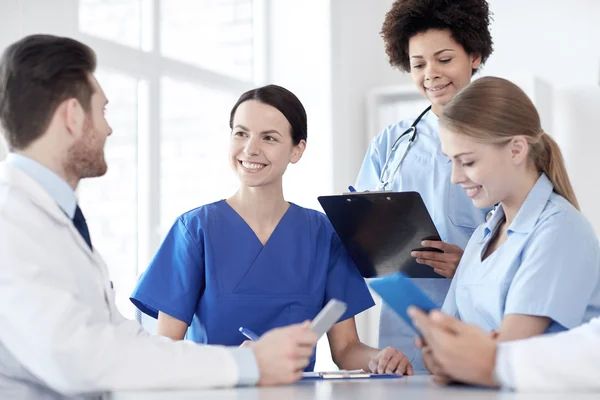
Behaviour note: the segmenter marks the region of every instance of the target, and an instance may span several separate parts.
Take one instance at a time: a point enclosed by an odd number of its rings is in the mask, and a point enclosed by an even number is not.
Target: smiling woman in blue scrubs
[[[597,237],[590,224],[581,213],[567,174],[559,147],[541,127],[539,116],[533,104],[522,90],[505,79],[486,77],[469,84],[445,107],[440,123],[442,149],[452,160],[452,182],[461,185],[476,207],[483,208],[499,203],[493,217],[475,231],[466,248],[442,309],[446,313],[490,331],[498,341],[509,341],[573,328],[600,314],[600,249]],[[424,359],[431,372],[436,372],[435,362],[424,350]]]
[[[231,132],[229,157],[231,166],[240,181],[240,189],[230,198],[189,211],[176,220],[131,297],[132,302],[143,312],[158,319],[158,333],[176,340],[186,338],[201,343],[238,346],[246,339],[238,330],[242,326],[260,335],[270,329],[313,319],[329,300],[337,299],[347,303],[347,311],[328,334],[333,360],[342,369],[370,369],[375,372],[412,373],[408,360],[402,353],[391,348],[380,351],[362,344],[358,339],[354,316],[374,305],[365,283],[324,214],[287,202],[283,197],[282,178],[287,166],[300,160],[306,147],[307,121],[304,108],[296,96],[282,87],[271,85],[245,92],[232,109],[230,119]],[[314,368],[314,358],[307,370]]]
[[[442,240],[423,243],[424,246],[439,248],[445,252],[414,252],[417,262],[431,266],[439,274],[448,278],[453,277],[464,248],[477,226],[484,222],[488,210],[480,210],[473,206],[463,190],[450,182],[451,164],[441,150],[439,134],[439,118],[447,102],[467,84],[493,51],[492,40],[489,30],[490,15],[487,0],[397,0],[393,4],[383,23],[382,34],[390,64],[402,71],[409,73],[418,91],[430,102],[431,107],[415,126],[417,130],[414,143],[408,148],[409,135],[399,138],[415,122],[417,115],[390,125],[370,143],[355,184],[358,191],[370,190],[415,191],[421,195]],[[416,372],[426,371],[420,357],[420,352],[413,344],[414,331],[383,303],[379,331],[379,346],[391,345],[401,350],[409,357]],[[442,305],[450,285],[450,279],[422,279],[414,280],[438,305]],[[390,156],[390,151],[397,141],[397,147]]]

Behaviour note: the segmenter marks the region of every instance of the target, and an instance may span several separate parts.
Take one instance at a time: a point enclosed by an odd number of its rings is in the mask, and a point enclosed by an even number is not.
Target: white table
[[[114,393],[110,399],[117,400],[183,400],[200,399],[231,400],[294,400],[315,399],[319,400],[332,399],[400,399],[404,400],[415,399],[425,400],[480,399],[524,400],[545,399],[577,400],[582,399],[600,399],[600,393],[517,393],[464,386],[455,386],[443,387],[432,382],[430,376],[415,376],[396,379],[366,380],[302,381],[290,386],[266,388],[240,388],[198,391],[130,392]]]

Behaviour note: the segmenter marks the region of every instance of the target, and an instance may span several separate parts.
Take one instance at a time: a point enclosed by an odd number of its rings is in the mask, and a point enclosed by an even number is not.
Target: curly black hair
[[[396,0],[386,15],[381,32],[385,45],[390,64],[406,72],[410,72],[408,49],[409,39],[413,36],[431,29],[449,29],[454,40],[463,46],[467,54],[477,54],[481,56],[481,64],[485,62],[493,50],[493,43],[489,29],[491,17],[487,0]]]

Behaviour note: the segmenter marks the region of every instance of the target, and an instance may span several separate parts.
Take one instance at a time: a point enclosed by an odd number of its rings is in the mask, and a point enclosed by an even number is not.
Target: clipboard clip
[[[342,371],[320,372],[307,372],[303,373],[303,380],[310,379],[308,380],[315,379],[329,380],[346,379],[380,379],[399,378],[400,376],[393,374],[378,374],[367,372],[363,370],[340,370]]]
[[[320,373],[322,379],[359,379],[370,378],[372,374],[364,372],[365,371],[360,372],[344,371],[337,371],[335,372],[324,372]]]

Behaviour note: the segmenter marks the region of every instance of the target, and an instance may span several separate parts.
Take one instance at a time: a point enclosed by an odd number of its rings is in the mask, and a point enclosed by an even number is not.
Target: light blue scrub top
[[[488,331],[498,329],[506,314],[520,314],[547,317],[552,320],[547,332],[557,332],[575,327],[600,314],[600,249],[596,234],[587,219],[564,198],[553,191],[553,185],[546,175],[542,174],[526,199],[507,231],[508,239],[482,262],[483,255],[506,216],[501,204],[491,219],[477,229],[467,246],[443,307],[443,311],[468,323],[476,324]]]
[[[190,325],[185,338],[200,343],[231,346],[237,346],[247,339],[237,329],[244,327],[260,335],[272,329],[313,319],[330,299],[337,299],[347,303],[347,310],[340,320],[345,320],[371,307],[374,303],[365,282],[324,214],[292,204],[287,211],[264,246],[240,215],[225,200],[188,211],[176,220],[131,297],[131,301],[143,312],[156,318],[159,310]],[[314,354],[307,371],[313,370],[315,358]]]
[[[484,210],[477,209],[461,187],[451,183],[451,164],[449,158],[442,153],[439,135],[439,118],[430,110],[417,125],[416,140],[408,151],[406,157],[396,175],[390,181],[388,188],[395,192],[414,191],[420,193],[442,240],[448,243],[464,248],[475,229],[484,222],[488,209]],[[414,119],[402,121],[387,128],[371,142],[359,173],[355,187],[359,191],[376,190],[379,184],[380,175],[394,141],[413,123]],[[404,352],[411,361],[416,372],[427,372],[422,363],[421,351],[413,346],[415,332],[394,312],[384,304],[382,308],[379,330],[379,347],[392,346]],[[450,286],[450,279],[415,279],[414,281],[441,307]],[[408,143],[408,134],[401,141],[387,167],[387,173],[392,174]]]

